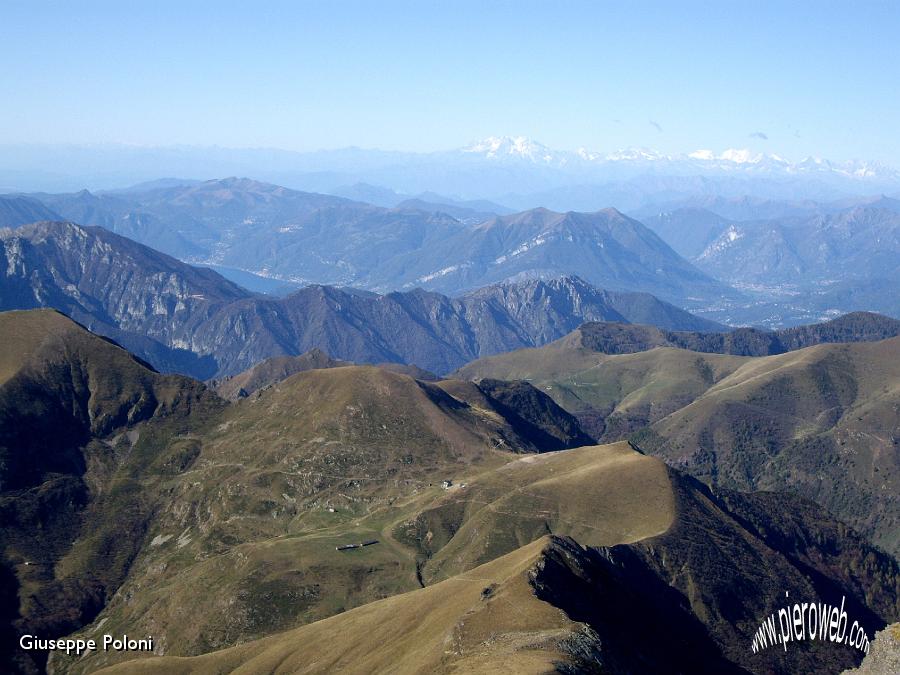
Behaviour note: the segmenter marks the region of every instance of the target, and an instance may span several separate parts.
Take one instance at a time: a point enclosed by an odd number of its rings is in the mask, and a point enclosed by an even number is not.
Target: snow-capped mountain
[[[580,147],[574,151],[556,150],[524,136],[489,136],[457,151],[469,157],[478,156],[486,160],[531,163],[574,170],[605,167],[611,169],[628,165],[654,173],[667,172],[677,175],[695,174],[699,175],[740,172],[744,173],[795,176],[815,174],[832,174],[846,178],[900,180],[900,172],[890,167],[874,162],[856,160],[844,162],[835,162],[817,157],[808,157],[795,162],[776,154],[759,153],[746,148],[729,148],[717,153],[709,149],[699,149],[690,153],[669,155],[647,148],[628,148],[605,152]]]
[[[487,159],[519,158],[537,162],[550,163],[566,153],[554,151],[542,144],[523,136],[512,137],[506,136],[491,136],[464,147],[461,151],[466,153],[483,155]]]
[[[702,149],[680,154],[668,154],[649,148],[582,148],[561,151],[524,136],[492,136],[455,149],[431,152],[406,152],[356,148],[302,152],[259,149],[191,148],[134,148],[123,146],[60,148],[36,146],[28,150],[29,161],[4,165],[0,154],[0,171],[17,191],[74,192],[83,187],[112,188],[107,177],[97,174],[97,166],[117,166],[117,180],[137,183],[163,175],[202,176],[250,175],[265,181],[307,191],[332,193],[339,188],[362,183],[410,195],[431,192],[453,196],[460,200],[487,199],[518,210],[544,206],[559,211],[592,211],[612,205],[626,211],[697,196],[733,198],[748,195],[770,199],[829,201],[852,196],[900,193],[900,172],[873,162],[835,162],[820,158],[790,159],[778,154],[763,154],[746,148]],[[59,172],[62,165],[69,176]]]

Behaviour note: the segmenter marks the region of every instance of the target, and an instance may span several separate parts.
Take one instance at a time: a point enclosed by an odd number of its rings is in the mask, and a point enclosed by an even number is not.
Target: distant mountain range
[[[830,220],[849,218],[864,212],[882,212],[883,218],[891,213],[900,214],[900,200],[882,196],[847,199],[826,202],[770,200],[747,197],[739,199],[692,199],[667,205],[637,210],[631,214],[652,229],[681,255],[690,260],[698,258],[712,245],[719,244],[732,226],[754,228],[768,226],[800,230],[803,224],[819,219],[820,223]]]
[[[242,178],[201,182],[164,179],[124,190],[99,193],[0,195],[0,223],[14,227],[40,218],[99,225],[186,261],[215,269],[234,282],[256,291],[282,295],[308,284],[351,286],[381,293],[422,288],[454,296],[506,281],[576,275],[596,286],[615,291],[644,291],[726,325],[799,325],[858,310],[875,311],[900,317],[900,200],[887,197],[851,197],[821,201],[699,195],[637,210],[633,219],[616,210],[559,213],[541,207],[514,214],[494,202],[460,200],[426,192],[414,198],[381,189],[383,201],[395,206],[382,207],[325,194],[307,193]],[[346,193],[375,199],[379,188],[357,184]]]
[[[591,213],[555,213],[542,208],[506,216],[491,216],[479,225],[472,209],[453,208],[417,201],[389,209],[326,195],[300,192],[245,179],[226,179],[185,186],[162,187],[143,192],[93,194],[87,191],[59,195],[31,195],[60,218],[86,225],[99,225],[186,261],[242,270],[292,283],[352,286],[382,292],[420,287],[454,295],[518,276],[547,278],[575,274],[593,284],[607,289],[650,292],[677,304],[718,301],[739,296],[733,289],[708,277],[678,256],[648,228],[612,209]],[[466,223],[447,213],[454,210]]]
[[[542,208],[521,213],[497,217],[443,242],[404,264],[411,282],[447,292],[503,281],[510,278],[536,276],[550,278],[564,274],[577,274],[591,283],[618,290],[638,290],[651,292],[670,301],[682,303],[699,298],[710,300],[736,296],[733,290],[700,273],[676,254],[645,226],[613,209],[607,209],[593,213],[557,213]]]
[[[671,205],[665,210],[644,209],[635,214],[679,253],[711,276],[728,282],[745,294],[746,299],[711,309],[706,316],[731,324],[749,323],[777,325],[795,325],[858,309],[900,316],[900,216],[900,200],[882,196],[824,202],[763,200],[758,198],[693,200]]]
[[[900,175],[895,169],[867,161],[834,162],[812,157],[797,161],[744,149],[704,150],[671,156],[648,149],[558,151],[526,137],[493,136],[453,150],[418,153],[349,148],[311,152],[295,152],[272,149],[238,149],[193,147],[155,148],[109,145],[99,147],[10,145],[0,148],[0,183],[21,190],[72,191],[88,185],[94,189],[120,187],[174,175],[189,177],[249,175],[298,189],[326,192],[361,183],[385,187],[401,194],[416,195],[430,191],[466,199],[487,199],[522,210],[539,206],[557,209],[591,211],[610,206],[625,210],[696,194],[736,197],[747,194],[780,199],[834,199],[834,195],[893,194],[900,192]],[[569,203],[559,201],[568,194]]]
[[[702,331],[721,327],[646,294],[604,291],[574,277],[544,281],[531,279],[488,287],[456,299],[421,290],[383,295],[319,285],[310,286],[281,299],[252,294],[209,269],[193,267],[102,228],[47,222],[0,232],[0,309],[57,308],[95,331],[115,339],[161,370],[187,373],[202,378],[234,374],[272,356],[297,355],[317,347],[336,358],[365,363],[396,362],[413,363],[433,372],[446,373],[477,357],[517,348],[540,345],[561,337],[585,321],[602,320],[650,323],[671,329]]]
[[[60,217],[39,201],[23,196],[0,196],[0,227],[16,227],[26,224],[41,221],[58,219]]]
[[[808,157],[799,162],[793,162],[777,155],[755,152],[745,149],[729,149],[719,153],[708,150],[699,150],[691,153],[671,155],[644,148],[634,148],[604,153],[581,148],[574,151],[558,151],[526,137],[492,136],[461,149],[461,153],[498,162],[526,162],[531,164],[572,168],[590,166],[622,169],[629,167],[653,168],[655,172],[672,174],[705,175],[740,172],[770,175],[794,176],[808,174],[835,175],[864,179],[898,179],[900,175],[896,170],[878,163],[857,161],[835,162],[820,158]]]
[[[766,286],[789,285],[795,288],[806,288],[862,279],[900,279],[900,208],[886,208],[878,204],[870,206],[859,206],[837,212],[770,221],[731,223],[694,258],[695,263],[710,274],[739,285]]]
[[[426,211],[442,211],[465,223],[477,224],[497,215],[506,215],[512,213],[514,209],[486,200],[466,200],[445,196],[429,191],[414,195],[400,194],[388,188],[361,183],[346,186],[341,186],[324,191],[328,194],[387,208],[410,208]]]

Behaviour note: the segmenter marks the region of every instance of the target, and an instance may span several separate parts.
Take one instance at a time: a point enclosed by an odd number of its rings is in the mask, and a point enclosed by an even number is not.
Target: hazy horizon
[[[626,7],[576,2],[549,7],[539,3],[463,3],[448,7],[402,3],[275,4],[253,9],[218,3],[159,3],[150,8],[125,7],[108,1],[56,6],[38,2],[11,2],[6,9],[0,36],[6,48],[1,60],[15,104],[0,109],[0,146],[37,143],[74,145],[125,144],[135,147],[204,147],[281,149],[298,152],[355,147],[418,152],[456,148],[497,133],[526,136],[555,149],[610,151],[644,146],[668,155],[735,148],[800,159],[811,155],[837,161],[857,159],[900,165],[900,140],[892,132],[900,115],[900,92],[889,84],[900,80],[900,63],[894,55],[900,15],[891,3],[690,3],[674,7],[659,2],[631,3]]]
[[[0,142],[0,149],[21,148],[63,149],[80,150],[101,149],[175,151],[179,150],[251,152],[271,152],[302,155],[348,151],[360,151],[404,155],[427,155],[471,149],[475,145],[490,139],[524,139],[560,153],[575,153],[582,150],[601,155],[613,155],[619,152],[643,150],[656,153],[664,158],[685,158],[703,152],[709,152],[718,157],[730,151],[746,152],[751,156],[771,157],[780,158],[792,163],[812,159],[821,159],[837,163],[872,162],[891,168],[900,168],[900,162],[885,161],[862,155],[839,158],[820,153],[793,155],[780,151],[775,147],[756,150],[748,143],[713,148],[708,144],[667,153],[659,150],[649,139],[648,143],[601,147],[588,146],[583,144],[563,147],[549,145],[539,138],[517,133],[494,133],[483,137],[466,139],[450,146],[410,149],[374,144],[368,145],[342,145],[313,147],[308,149],[297,149],[272,145],[232,145],[217,143],[163,143],[159,144],[109,141],[83,142]]]
[[[900,631],[900,5],[897,0],[485,0],[309,0],[156,2],[5,0],[0,24],[5,95],[0,111],[0,629],[0,674],[233,672],[262,673],[402,672],[839,673],[884,671]]]

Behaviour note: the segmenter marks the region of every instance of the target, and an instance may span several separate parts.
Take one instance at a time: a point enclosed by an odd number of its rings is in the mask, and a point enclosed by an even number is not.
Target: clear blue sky
[[[667,152],[748,147],[798,158],[811,154],[837,159],[861,158],[900,163],[900,2],[718,2],[714,3],[554,2],[314,2],[307,3],[155,2],[59,2],[4,0],[0,17],[0,59],[4,94],[0,112],[0,142],[180,144],[309,149],[357,146],[410,150],[448,149],[491,134],[526,135],[558,149],[646,146]]]

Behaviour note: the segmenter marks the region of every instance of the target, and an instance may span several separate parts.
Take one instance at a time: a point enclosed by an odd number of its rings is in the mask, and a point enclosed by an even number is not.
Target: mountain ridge
[[[203,379],[235,374],[268,357],[297,355],[317,346],[335,358],[358,362],[405,362],[443,374],[482,354],[542,343],[566,334],[588,318],[656,320],[663,325],[704,330],[717,326],[647,295],[601,291],[576,278],[546,281],[534,280],[484,289],[458,299],[422,290],[383,295],[325,286],[309,286],[281,299],[255,295],[226,280],[208,268],[195,268],[104,229],[61,223],[41,223],[0,232],[0,254],[6,273],[0,279],[0,310],[53,306],[94,330],[126,345],[160,369],[189,373]]]
[[[900,571],[896,562],[808,502],[785,495],[745,495],[707,487],[624,443],[545,452],[580,441],[570,420],[533,387],[515,383],[425,382],[373,367],[339,367],[299,372],[258,394],[228,405],[195,381],[149,372],[120,348],[91,334],[54,311],[0,314],[0,338],[16,348],[2,352],[0,365],[14,376],[0,384],[0,403],[13,405],[18,415],[0,415],[0,438],[23,432],[21,412],[41,400],[68,400],[65,390],[31,386],[14,374],[30,363],[29,381],[58,377],[57,362],[90,374],[88,390],[77,396],[95,411],[89,432],[71,448],[73,462],[30,476],[44,507],[5,512],[3,573],[37,587],[41,603],[10,604],[20,633],[43,621],[49,632],[151,632],[169,657],[115,666],[121,670],[171,667],[171,658],[214,652],[198,661],[177,661],[181,668],[218,660],[217,650],[234,646],[232,667],[254,658],[258,638],[293,649],[325,631],[338,659],[352,643],[365,669],[377,658],[398,659],[384,635],[411,620],[442,663],[449,634],[477,651],[462,650],[470,664],[510,658],[501,644],[484,641],[500,630],[532,647],[521,655],[526,670],[544,671],[547,660],[635,667],[637,626],[675,626],[674,643],[696,645],[682,652],[687,663],[712,663],[733,671],[784,672],[826,665],[837,670],[856,664],[858,657],[852,650],[793,650],[756,657],[746,647],[761,618],[788,588],[800,597],[848,598],[849,610],[868,626],[896,620]],[[73,662],[56,652],[49,663],[53,672],[93,672],[130,655],[98,651]],[[71,419],[92,419],[75,406],[33,429],[56,434]],[[527,626],[518,612],[500,615],[493,598],[525,602]],[[646,653],[662,668],[672,660],[667,641]],[[21,503],[17,484],[2,483],[3,505]],[[34,461],[41,454],[7,446],[18,462]],[[90,488],[77,501],[68,495],[79,479]],[[509,587],[506,554],[515,558],[516,583]],[[53,565],[46,564],[47,538],[52,531]],[[69,500],[67,510],[49,508],[52,499]],[[83,518],[81,528],[65,530],[72,518]],[[563,645],[534,636],[573,639]],[[360,616],[376,617],[362,626],[352,623]],[[755,589],[730,597],[727,588]],[[371,639],[388,649],[376,656]],[[342,550],[350,542],[371,545]]]
[[[291,513],[318,516],[326,499],[346,510],[376,508],[391,491],[427,487],[434,474],[459,471],[478,457],[491,464],[491,446],[503,443],[498,457],[568,447],[586,439],[572,418],[539,391],[530,392],[531,408],[516,410],[516,400],[480,396],[475,407],[435,386],[375,367],[349,367],[298,373],[253,400],[229,405],[200,383],[181,376],[154,373],[118,346],[51,310],[0,313],[0,334],[6,347],[0,356],[0,548],[0,572],[14,581],[3,596],[1,632],[66,634],[92,620],[113,598],[126,576],[146,573],[136,559],[139,550],[154,552],[152,523],[194,521],[196,499],[220,504],[216,489],[222,479],[217,458],[223,451],[252,462],[271,479],[284,480],[278,455],[304,437],[309,443],[293,455],[295,476],[304,476],[304,462],[316,462],[316,480],[290,479],[292,486],[280,489],[303,499],[304,510],[289,506]],[[271,485],[249,479],[263,511],[232,520],[244,499],[237,491],[215,510],[223,520],[197,550],[201,562],[212,549],[229,550],[242,535],[248,517],[267,530],[271,516],[266,511]],[[170,510],[172,478],[186,479],[180,492],[188,511]],[[348,486],[340,474],[367,473],[373,478]],[[271,423],[272,417],[286,421],[293,431],[287,440]],[[297,402],[305,400],[317,414],[296,416]],[[4,649],[0,657],[41,657]],[[209,470],[208,479],[195,484],[190,475]],[[210,490],[203,497],[194,493],[199,484]],[[258,448],[254,460],[245,454],[247,447]],[[188,541],[167,547],[179,552]]]
[[[584,429],[603,443],[629,438],[644,450],[703,480],[729,489],[786,491],[812,499],[871,538],[873,542],[896,555],[900,542],[900,505],[895,496],[900,475],[897,459],[898,419],[897,363],[900,335],[895,321],[893,338],[847,343],[821,341],[822,333],[792,332],[797,349],[753,356],[694,351],[668,344],[628,344],[617,332],[604,331],[603,340],[617,339],[628,348],[597,351],[582,343],[578,333],[541,348],[508,353],[475,361],[455,374],[477,382],[483,378],[526,379],[579,419]]]
[[[229,178],[138,192],[51,194],[31,194],[63,218],[85,225],[98,225],[157,248],[182,260],[243,270],[293,283],[315,283],[361,287],[380,292],[422,287],[455,295],[520,274],[547,276],[577,273],[592,283],[613,289],[650,292],[678,302],[690,297],[720,298],[739,295],[731,288],[710,278],[679,256],[642,224],[613,210],[552,215],[545,208],[499,217],[465,208],[416,203],[384,208],[323,194],[303,192],[244,178]],[[488,233],[479,223],[494,222]]]
[[[5,146],[23,161],[3,168],[7,183],[32,181],[38,184],[70,186],[83,184],[85,175],[98,182],[96,166],[111,163],[121,167],[115,187],[157,179],[162,175],[209,175],[256,174],[265,179],[317,190],[360,182],[389,186],[408,195],[430,190],[472,198],[492,198],[525,186],[534,191],[561,184],[622,180],[651,173],[715,178],[737,176],[746,178],[769,177],[785,182],[826,183],[832,192],[874,191],[869,185],[891,194],[897,193],[897,170],[872,161],[843,162],[814,158],[792,161],[771,153],[759,153],[745,149],[731,149],[720,152],[705,150],[669,155],[648,149],[633,148],[615,151],[598,151],[581,148],[571,151],[555,150],[528,138],[496,136],[455,149],[435,152],[402,152],[350,147],[310,152],[296,152],[274,149],[250,149],[187,147],[137,148],[111,145],[99,148],[69,146],[65,153],[67,172],[60,171],[59,148],[48,146]],[[39,166],[52,167],[55,177],[39,171]]]
[[[726,231],[711,241],[694,260],[702,269],[735,283],[766,285],[788,284],[800,288],[833,283],[834,279],[849,280],[857,278],[890,277],[899,274],[896,259],[900,251],[900,211],[871,205],[862,205],[831,213],[820,213],[778,221],[742,222],[731,224]]]

